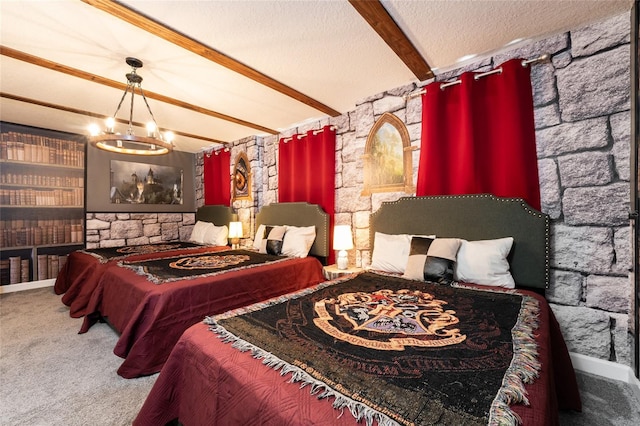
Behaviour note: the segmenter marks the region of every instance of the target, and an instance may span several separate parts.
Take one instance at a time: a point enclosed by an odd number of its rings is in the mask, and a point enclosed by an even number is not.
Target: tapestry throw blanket
[[[118,265],[134,270],[138,275],[142,275],[155,284],[159,284],[187,279],[213,276],[233,270],[239,270],[287,260],[286,256],[277,256],[244,250],[229,250],[227,251],[199,254],[172,256],[139,261],[120,261]]]
[[[365,419],[367,423],[415,425],[448,424],[465,425],[516,424],[520,421],[508,404],[527,403],[523,383],[534,381],[540,370],[534,337],[539,309],[538,301],[532,297],[509,293],[457,288],[364,272],[354,278],[345,277],[260,304],[209,317],[204,321],[226,342],[243,351],[252,350],[252,355],[283,374],[292,373],[291,381],[306,383],[319,398],[335,397],[334,408],[349,409],[357,420]]]
[[[204,247],[202,245],[189,242],[169,242],[167,243],[158,243],[119,247],[111,247],[79,250],[80,252],[88,254],[98,259],[101,263],[105,263],[110,260],[122,259],[132,255],[136,255],[153,253],[186,248]]]

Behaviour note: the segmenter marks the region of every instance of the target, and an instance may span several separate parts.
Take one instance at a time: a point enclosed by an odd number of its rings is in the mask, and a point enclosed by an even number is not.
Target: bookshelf
[[[84,247],[85,164],[86,144],[83,136],[0,122],[0,286],[13,285],[27,282],[54,279],[64,263],[69,252]]]

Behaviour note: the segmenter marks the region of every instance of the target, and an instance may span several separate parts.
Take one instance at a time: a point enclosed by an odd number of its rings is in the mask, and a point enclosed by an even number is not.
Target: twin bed
[[[189,327],[175,345],[134,424],[138,426],[171,424],[194,425],[231,424],[315,425],[356,424],[501,424],[558,425],[558,408],[580,410],[580,399],[570,358],[553,314],[542,295],[549,282],[549,224],[547,216],[534,210],[519,199],[502,199],[487,195],[405,198],[383,205],[371,216],[370,227],[374,268],[384,264],[378,254],[407,252],[405,276],[393,271],[373,271],[325,282],[273,299],[218,314],[211,312],[205,321]],[[486,254],[501,251],[516,289],[504,288],[504,266]],[[450,245],[457,250],[456,264],[442,262]],[[466,262],[474,266],[479,275],[457,268]],[[407,273],[411,262],[418,265],[418,277]],[[401,235],[407,248],[391,245]],[[477,282],[463,283],[461,277],[477,277]],[[503,241],[512,239],[505,251]]]
[[[257,225],[315,226],[316,238],[306,258],[291,258],[240,250],[230,250],[226,247],[192,247],[172,248],[162,252],[113,256],[109,259],[102,259],[106,251],[83,252],[69,258],[67,270],[61,272],[56,284],[56,291],[66,290],[63,300],[85,319],[81,332],[86,332],[96,321],[105,320],[121,334],[113,353],[125,359],[117,372],[126,379],[156,373],[161,369],[175,343],[188,327],[201,321],[207,315],[219,313],[314,285],[323,280],[321,259],[328,257],[328,215],[318,207],[304,203],[282,203],[264,207],[256,217]],[[199,209],[197,220],[227,225],[229,219],[223,209]]]

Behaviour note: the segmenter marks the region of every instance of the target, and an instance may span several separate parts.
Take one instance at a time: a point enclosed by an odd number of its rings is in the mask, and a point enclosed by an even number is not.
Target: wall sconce
[[[239,242],[240,238],[243,238],[243,231],[242,222],[235,221],[237,222],[229,222],[229,238],[232,245],[232,249],[239,249]]]
[[[353,242],[352,233],[350,225],[337,225],[334,227],[333,246],[333,250],[339,250],[337,261],[337,265],[338,269],[342,270],[347,269],[348,263],[347,250],[353,249]]]

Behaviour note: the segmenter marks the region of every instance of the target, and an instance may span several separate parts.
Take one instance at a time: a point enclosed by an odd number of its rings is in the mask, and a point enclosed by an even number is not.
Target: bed
[[[465,239],[465,256],[476,243],[514,237],[506,257],[516,289],[503,288],[477,275],[484,285],[461,282],[456,268],[453,281],[444,286],[433,281],[403,278],[400,273],[372,271],[327,282],[269,301],[217,315],[189,328],[177,342],[133,425],[181,424],[185,426],[222,424],[313,425],[342,425],[365,424],[499,424],[558,425],[558,409],[582,409],[573,367],[556,319],[542,295],[549,282],[549,218],[518,199],[497,198],[490,195],[467,196],[409,197],[383,204],[370,218],[371,244],[381,243],[380,235],[412,235],[405,275],[413,258],[424,255],[414,250],[414,241]],[[440,257],[431,255],[430,247],[420,262],[436,267]],[[414,314],[398,318],[388,313],[397,308]],[[375,303],[376,308],[363,313],[362,306]],[[419,317],[414,307],[427,305]],[[468,262],[462,257],[456,257],[456,264]],[[380,265],[380,259],[372,259],[372,266]],[[403,351],[393,346],[403,344]]]
[[[65,264],[57,276],[54,286],[55,293],[62,296],[61,301],[70,308],[70,317],[79,318],[85,316],[89,301],[100,279],[105,271],[123,260],[142,260],[169,254],[208,252],[228,249],[227,244],[214,246],[191,242],[176,241],[132,246],[103,248],[79,250],[70,253]],[[231,207],[219,205],[202,206],[197,210],[195,218],[197,222],[211,223],[218,226],[228,225],[234,216]]]
[[[126,259],[104,271],[90,299],[81,332],[86,332],[96,321],[105,320],[121,335],[113,351],[124,360],[117,373],[126,378],[133,378],[158,372],[182,333],[190,326],[201,321],[206,315],[225,311],[314,285],[322,281],[322,261],[328,257],[328,216],[319,206],[306,203],[276,203],[264,207],[256,216],[257,225],[279,226],[286,225],[287,229],[283,242],[284,247],[292,227],[313,229],[315,237],[306,257],[281,256],[241,249],[215,253],[177,255],[170,253],[150,259]]]

